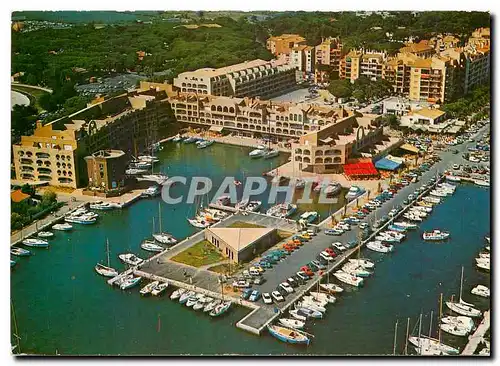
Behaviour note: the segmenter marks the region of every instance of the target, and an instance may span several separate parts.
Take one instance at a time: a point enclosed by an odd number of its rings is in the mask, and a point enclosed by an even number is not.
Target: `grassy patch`
[[[171,258],[171,260],[177,262],[186,264],[195,267],[199,267],[210,264],[218,262],[225,259],[221,253],[209,242],[207,240],[203,240]]]
[[[216,273],[225,274],[232,274],[238,271],[241,267],[234,263],[225,263],[223,264],[215,265],[215,266],[208,268],[208,270]]]
[[[40,112],[44,109],[39,105],[38,100],[43,94],[47,94],[47,92],[39,89],[26,87],[18,85],[13,85],[11,86],[12,90],[17,91],[27,96],[30,100],[30,105],[34,105]]]
[[[237,221],[228,226],[230,228],[265,228],[265,226],[263,226],[247,222],[239,221]]]

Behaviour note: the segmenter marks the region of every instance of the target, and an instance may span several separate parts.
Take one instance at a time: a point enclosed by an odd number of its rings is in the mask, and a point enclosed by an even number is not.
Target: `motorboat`
[[[289,310],[289,313],[292,317],[293,318],[298,320],[301,321],[305,322],[307,320],[307,316],[299,314],[299,310],[293,309],[294,310]]]
[[[210,312],[217,306],[223,302],[220,300],[214,300],[210,302],[205,304],[204,309],[203,307],[203,312]]]
[[[142,277],[133,277],[131,278],[126,280],[120,284],[120,288],[123,290],[125,290],[133,287],[139,284],[142,279]]]
[[[238,210],[245,210],[246,208],[249,204],[249,200],[250,199],[247,198],[243,199],[235,205],[235,208]]]
[[[51,232],[47,231],[41,231],[37,233],[37,236],[41,238],[50,238],[54,236],[55,235]]]
[[[321,298],[312,296],[313,295],[309,295],[307,296],[303,296],[302,298],[303,302],[308,303],[310,303],[325,308],[325,312],[326,310],[326,306],[330,303],[325,298]]]
[[[341,191],[342,187],[339,183],[333,182],[331,182],[328,186],[323,189],[325,190],[323,190],[327,197],[328,196],[333,196],[337,194]]]
[[[279,151],[277,150],[269,150],[265,152],[263,156],[265,158],[263,159],[268,159],[276,157],[279,155]]]
[[[179,303],[181,304],[185,304],[188,300],[190,298],[193,296],[194,296],[197,294],[193,291],[186,291],[188,292],[183,292],[179,298]]]
[[[387,253],[392,252],[394,248],[393,245],[388,244],[386,245],[379,241],[373,241],[366,244],[366,247],[371,250],[374,251],[382,253]]]
[[[352,275],[342,271],[336,271],[333,275],[340,281],[350,285],[358,287],[363,285],[364,279],[356,276]]]
[[[344,264],[341,270],[351,275],[353,275],[359,277],[363,277],[363,278],[371,276],[372,272],[367,271],[366,269],[353,263],[347,262],[349,263]]]
[[[421,217],[408,212],[405,212],[403,215],[403,217],[411,221],[414,221],[419,222],[423,221]]]
[[[22,239],[22,244],[30,247],[47,248],[49,247],[49,243],[46,240],[34,238],[28,238],[23,240]]]
[[[389,225],[388,228],[389,230],[403,233],[406,232],[407,229],[404,227],[403,227],[393,224]]]
[[[295,178],[294,185],[295,189],[303,189],[305,186],[306,181],[304,179],[300,178]]]
[[[249,153],[249,157],[254,158],[258,158],[262,157],[266,154],[266,150],[264,149],[254,149]]]
[[[198,144],[197,148],[199,149],[203,149],[211,145],[216,141],[212,140],[205,140],[207,141],[203,141]]]
[[[153,174],[144,174],[139,177],[136,177],[137,181],[147,181],[156,183],[159,186],[168,185],[172,183],[172,181],[169,181],[167,175],[160,173],[157,173]],[[157,189],[160,190],[160,188]]]
[[[458,354],[459,350],[453,347],[446,345],[442,343],[437,340],[423,336],[419,337],[413,336],[408,339],[410,343],[416,347],[418,353],[418,349],[434,349],[439,351],[445,354],[453,355],[454,354]]]
[[[19,256],[30,256],[31,254],[32,253],[28,250],[22,248],[14,247],[15,248],[11,248],[10,252],[12,255]]]
[[[443,323],[439,325],[440,329],[447,333],[457,336],[467,336],[470,331],[465,327],[455,323],[445,324],[447,323]]]
[[[113,284],[119,287],[120,287],[121,284],[128,280],[132,279],[134,276],[131,274],[127,274],[129,275],[125,275],[117,279]]]
[[[423,239],[427,241],[437,241],[444,240],[448,238],[449,238],[450,234],[449,232],[437,230],[436,229],[431,232],[424,232],[423,235]]]
[[[146,172],[152,168],[152,163],[147,161],[137,160],[130,162],[129,167],[130,169],[134,169],[145,170]]]
[[[231,301],[227,301],[218,305],[211,311],[210,311],[209,315],[213,317],[217,317],[222,315],[228,311],[231,305]]]
[[[64,218],[65,222],[72,223],[76,223],[86,225],[95,224],[97,221],[97,219],[95,218],[81,216],[69,215]]]
[[[154,239],[162,244],[169,245],[175,244],[177,243],[177,239],[176,239],[170,234],[165,232],[161,232],[159,233],[155,233],[152,235]]]
[[[314,310],[304,307],[299,307],[296,305],[294,305],[296,312],[297,315],[304,316],[307,318],[312,318],[319,319],[323,318],[323,313],[319,311]],[[289,314],[293,314],[291,309]]]
[[[431,213],[433,209],[432,208],[432,207],[419,206],[415,206],[411,208],[413,209],[411,210],[416,211],[422,211],[427,213]]]
[[[191,307],[199,301],[199,300],[204,298],[204,295],[200,293],[195,293],[195,294],[189,297],[185,304],[187,307]]]
[[[53,231],[54,230],[63,231],[68,231],[72,230],[73,226],[71,224],[67,223],[62,223],[60,224],[56,224],[52,226]]]
[[[173,291],[173,292],[170,297],[171,300],[175,300],[181,297],[187,290],[183,288],[178,288],[177,290]]]
[[[274,206],[267,210],[266,214],[270,216],[272,216],[282,218],[286,218],[291,216],[297,209],[297,205],[288,203],[282,203]]]
[[[187,219],[189,223],[193,226],[197,228],[203,229],[209,226],[210,226],[211,223],[202,219],[202,218],[197,217],[194,219]]]
[[[465,316],[446,316],[441,319],[441,322],[445,324],[454,324],[464,328],[469,332],[476,328],[473,319],[469,317]]]
[[[143,296],[151,294],[152,291],[159,285],[159,281],[154,281],[141,288],[140,293]]]
[[[284,327],[296,329],[303,329],[305,325],[305,322],[300,320],[287,318],[280,318],[279,321]]]
[[[181,135],[177,135],[171,139],[173,140],[171,141],[176,142],[180,142],[184,139],[183,138]]]
[[[134,266],[138,265],[143,262],[143,259],[140,258],[131,253],[124,253],[126,254],[122,254],[118,255],[118,258],[123,262],[130,265]]]
[[[161,295],[168,287],[170,285],[166,282],[159,282],[157,286],[151,291],[151,293],[153,296],[157,296]]]
[[[97,201],[96,202],[90,203],[89,207],[91,208],[89,209],[102,210],[110,210],[114,209],[114,206],[109,203],[110,202]]]
[[[245,211],[252,212],[258,212],[260,209],[262,205],[262,202],[260,201],[250,201],[246,207],[245,206]]]
[[[336,302],[336,298],[333,296],[329,294],[321,292],[317,292],[311,291],[310,294],[312,297],[318,301],[321,301],[332,304]]]
[[[148,170],[147,169],[129,168],[125,170],[125,174],[130,175],[138,175],[143,174],[148,172]]]
[[[423,199],[424,201],[429,202],[435,204],[439,204],[441,202],[440,198],[436,197],[426,196],[427,197],[423,197]]]
[[[160,161],[158,157],[149,155],[141,155],[143,156],[138,156],[137,158],[139,161],[151,163],[156,163]]]
[[[306,211],[308,212],[304,212],[301,216],[300,214],[300,219],[306,220],[305,221],[310,224],[314,222],[319,216],[318,212],[314,211]]]
[[[141,243],[141,248],[147,251],[154,252],[161,252],[165,250],[166,249],[156,243],[155,245],[155,242],[150,240],[146,240]]]
[[[159,186],[151,186],[141,193],[142,198],[143,197],[154,197],[159,195],[160,193],[161,195],[161,190]]]
[[[476,185],[487,187],[490,187],[490,182],[487,180],[483,180],[478,179],[474,180],[474,182]]]
[[[349,263],[353,263],[366,269],[370,269],[374,268],[375,264],[371,261],[367,259],[363,259],[360,258],[356,259],[349,259]]]
[[[324,284],[320,284],[320,288],[330,293],[340,293],[344,291],[345,290],[341,287],[335,284],[331,283],[328,283]]]
[[[476,258],[476,266],[481,269],[488,271],[490,271],[490,260],[488,259],[480,258]]]
[[[448,181],[455,182],[460,182],[461,180],[461,178],[457,176],[453,175],[446,175],[445,179]]]
[[[304,344],[308,345],[310,343],[310,339],[304,334],[300,332],[295,329],[292,329],[276,325],[268,325],[267,327],[270,334],[274,337],[284,342],[294,344]]]
[[[487,298],[490,297],[490,289],[487,287],[483,285],[478,285],[472,289],[471,292],[472,294],[483,297]]]
[[[185,138],[182,142],[186,144],[195,143],[193,142],[197,141],[197,138],[193,137],[188,137],[186,138]]]
[[[326,311],[326,308],[316,302],[306,300],[302,300],[297,302],[297,306],[300,307],[307,308],[315,311],[319,311],[323,313],[327,312]]]

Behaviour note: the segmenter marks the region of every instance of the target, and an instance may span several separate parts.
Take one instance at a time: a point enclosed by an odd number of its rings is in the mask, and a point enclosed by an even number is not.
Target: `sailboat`
[[[107,277],[114,277],[118,275],[118,271],[111,267],[110,266],[110,257],[109,246],[109,242],[110,241],[106,240],[106,247],[107,261],[107,265],[104,265],[100,263],[97,263],[95,267],[96,272],[101,275]]]
[[[463,271],[464,269],[462,265],[461,279],[460,286],[460,291],[459,302],[447,301],[446,306],[451,310],[461,315],[473,317],[477,317],[481,316],[481,311],[473,307],[473,304],[468,303],[462,300],[463,278]]]
[[[435,339],[431,337],[432,323],[432,311],[429,331],[429,336],[424,336],[421,334],[422,318],[422,314],[420,314],[419,325],[419,333],[418,337],[412,336],[408,338],[409,342],[415,346],[416,352],[420,355],[454,355],[459,354],[459,350],[456,348],[447,345],[440,342],[440,331],[439,334],[439,339]]]
[[[172,244],[176,244],[177,240],[170,234],[166,232],[162,232],[162,227],[160,203],[158,203],[159,217],[159,224],[160,228],[158,233],[154,233],[153,235],[154,239],[163,244],[168,244],[166,245]]]

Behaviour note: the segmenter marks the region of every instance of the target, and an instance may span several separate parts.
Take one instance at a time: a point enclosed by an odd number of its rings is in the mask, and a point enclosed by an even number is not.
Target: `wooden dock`
[[[484,317],[480,324],[472,336],[469,337],[469,341],[460,355],[465,355],[469,356],[474,354],[479,344],[483,339],[483,338],[486,333],[490,328],[490,314],[491,310],[487,310],[489,311],[484,312]]]

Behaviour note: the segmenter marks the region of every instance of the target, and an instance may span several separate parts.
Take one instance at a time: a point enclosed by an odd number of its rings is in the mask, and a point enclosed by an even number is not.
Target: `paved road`
[[[322,232],[281,261],[263,274],[267,281],[263,284],[259,286],[253,286],[263,292],[271,292],[283,281],[297,272],[301,266],[316,258],[319,253],[325,248],[331,246],[331,243],[338,241],[345,243],[352,240],[356,240],[358,235],[359,230],[356,226],[354,229],[338,237],[326,235]],[[402,188],[394,198],[386,202],[377,210],[368,214],[367,222],[372,222],[376,217],[380,218],[385,215],[393,208],[398,205],[403,206],[403,201],[413,192],[438,174],[449,168],[455,163],[463,163],[462,153],[466,151],[469,146],[475,145],[475,142],[459,145],[453,147],[459,150],[459,154],[454,154],[450,151],[440,152],[438,153],[442,160],[435,164],[426,172],[419,177],[419,181]],[[485,133],[490,125],[485,125],[474,138],[476,140]],[[344,256],[338,256],[334,262],[333,260],[331,266],[341,260]]]

